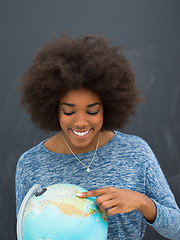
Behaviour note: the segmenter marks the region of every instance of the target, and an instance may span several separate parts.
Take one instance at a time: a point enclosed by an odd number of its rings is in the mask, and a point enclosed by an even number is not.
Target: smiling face
[[[97,144],[98,134],[101,129],[103,122],[103,105],[101,99],[94,93],[86,89],[80,89],[76,90],[71,90],[60,100],[59,119],[60,125],[64,134],[66,140],[74,153],[80,153],[90,151],[95,149]]]

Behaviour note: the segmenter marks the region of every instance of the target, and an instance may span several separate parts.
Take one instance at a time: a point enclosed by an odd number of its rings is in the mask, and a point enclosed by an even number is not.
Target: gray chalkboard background
[[[146,102],[137,108],[137,114],[127,126],[124,131],[141,136],[150,144],[156,155],[179,205],[180,205],[180,111],[180,6],[180,0],[72,0],[34,0],[28,1],[18,0],[14,1],[6,0],[0,0],[0,128],[0,235],[0,239],[7,240],[12,240],[16,239],[15,229],[16,225],[14,180],[16,164],[20,155],[26,150],[38,143],[43,139],[50,136],[39,130],[31,123],[28,115],[21,110],[19,105],[18,80],[22,74],[30,64],[35,53],[51,36],[65,32],[73,36],[85,34],[92,34],[103,35],[114,40],[114,44],[119,44],[124,46],[126,54],[131,62],[136,73],[137,84],[146,98]],[[164,239],[148,226],[144,239]]]

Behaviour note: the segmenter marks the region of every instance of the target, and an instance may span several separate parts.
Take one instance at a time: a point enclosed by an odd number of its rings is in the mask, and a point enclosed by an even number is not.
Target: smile
[[[84,132],[78,132],[72,129],[73,133],[79,136],[84,136],[89,133],[90,130],[88,130]]]

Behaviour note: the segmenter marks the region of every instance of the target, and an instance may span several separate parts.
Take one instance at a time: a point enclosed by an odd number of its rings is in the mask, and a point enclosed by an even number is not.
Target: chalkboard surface
[[[129,133],[139,135],[147,141],[155,153],[179,205],[180,205],[180,123],[180,49],[179,45],[180,41],[180,0],[153,0],[149,1],[115,0],[56,0],[52,1],[44,0],[19,1],[0,0],[0,17],[0,115],[0,184],[0,238],[4,240],[11,240],[16,239],[15,197],[14,180],[16,164],[20,155],[25,151],[53,134],[48,135],[36,128],[30,121],[29,116],[20,109],[18,87],[18,80],[30,64],[35,53],[51,36],[66,32],[72,36],[87,34],[103,35],[113,40],[114,44],[119,44],[124,47],[125,53],[131,62],[136,74],[136,82],[146,99],[145,103],[139,106],[136,115],[123,131]],[[164,239],[149,226],[143,239]]]

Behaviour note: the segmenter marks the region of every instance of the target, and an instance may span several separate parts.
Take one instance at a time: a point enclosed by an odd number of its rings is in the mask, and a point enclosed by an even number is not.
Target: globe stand
[[[18,240],[24,240],[23,231],[23,222],[24,212],[27,204],[29,200],[35,193],[39,196],[45,192],[46,190],[46,188],[42,189],[41,188],[39,184],[35,184],[28,192],[24,198],[20,207],[17,219],[17,236]]]

